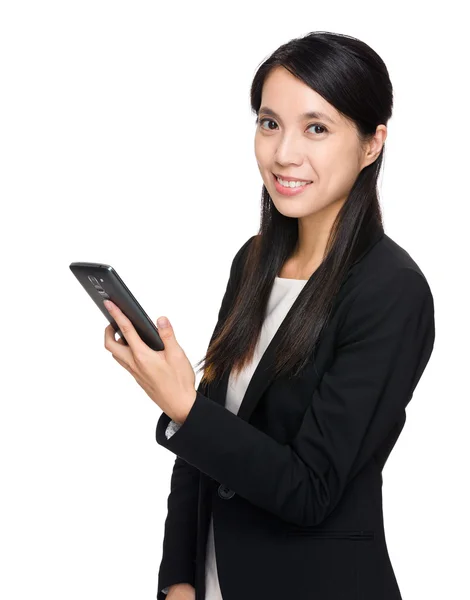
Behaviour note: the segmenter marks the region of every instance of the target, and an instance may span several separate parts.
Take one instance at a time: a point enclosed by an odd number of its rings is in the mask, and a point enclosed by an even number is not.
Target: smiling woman
[[[387,69],[380,57],[366,44],[349,36],[325,32],[315,32],[282,45],[259,67],[251,86],[251,106],[256,115],[255,156],[263,183],[260,229],[236,251],[214,331],[204,358],[204,373],[188,414],[182,424],[163,411],[156,428],[156,442],[176,455],[171,481],[156,599],[184,597],[190,600],[283,600],[290,598],[332,600],[399,600],[401,596],[387,550],[382,509],[382,470],[404,426],[406,408],[431,356],[435,338],[433,297],[426,278],[413,258],[384,232],[377,190],[393,96]]]
[[[343,115],[318,92],[281,64],[271,69],[264,81],[262,94],[263,104],[259,109],[256,121],[255,150],[258,166],[266,188],[275,207],[281,214],[299,219],[299,234],[301,246],[303,237],[318,238],[321,231],[328,232],[348,196],[352,186],[364,168],[374,162],[381,151],[387,135],[386,125],[379,124],[367,143],[362,143],[358,132],[351,119]],[[323,255],[326,240],[322,239],[313,247],[306,248],[302,253]],[[283,202],[283,197],[299,197],[299,203]],[[306,107],[319,107],[315,110],[302,111]],[[329,127],[319,120],[327,122]],[[276,111],[271,108],[276,105]]]

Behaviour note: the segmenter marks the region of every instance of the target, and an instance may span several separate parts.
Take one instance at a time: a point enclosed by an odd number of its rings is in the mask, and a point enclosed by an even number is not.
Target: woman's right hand
[[[195,588],[191,584],[185,583],[182,583],[173,585],[169,586],[169,591],[166,596],[167,600],[195,600]]]

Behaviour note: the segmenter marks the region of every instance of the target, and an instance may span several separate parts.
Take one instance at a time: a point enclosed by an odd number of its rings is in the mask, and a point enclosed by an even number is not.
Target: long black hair
[[[259,66],[252,83],[250,93],[252,110],[258,115],[264,81],[273,68],[282,66],[314,90],[355,124],[360,144],[371,140],[379,124],[387,124],[392,113],[393,92],[387,69],[382,59],[365,43],[353,37],[329,32],[312,32],[300,38],[296,38],[281,46]],[[332,226],[323,261],[302,289],[295,315],[287,316],[284,333],[276,352],[275,378],[285,374],[296,376],[309,362],[329,319],[334,299],[348,270],[370,238],[384,230],[378,196],[377,183],[383,159],[384,146],[376,160],[361,170]],[[244,268],[233,303],[223,323],[219,323],[205,356],[198,364],[205,362],[202,383],[209,383],[224,373],[228,367],[238,374],[252,358],[262,326],[268,300],[274,281],[284,263],[293,253],[298,241],[298,219],[284,216],[276,209],[266,187],[263,183],[260,229],[249,245],[244,260]]]

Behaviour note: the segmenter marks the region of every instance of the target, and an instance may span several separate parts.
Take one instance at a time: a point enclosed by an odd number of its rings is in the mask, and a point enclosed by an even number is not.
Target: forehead
[[[277,67],[272,70],[264,81],[260,109],[263,108],[264,113],[282,120],[318,118],[339,126],[343,120],[341,114],[319,94],[283,67]]]

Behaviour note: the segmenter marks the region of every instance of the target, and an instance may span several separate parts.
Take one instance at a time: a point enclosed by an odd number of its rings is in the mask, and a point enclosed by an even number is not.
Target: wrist
[[[197,395],[197,391],[194,389],[189,392],[186,396],[185,400],[182,402],[182,406],[184,406],[184,408],[180,414],[173,417],[172,420],[180,424],[184,423],[189,413],[195,402]]]

